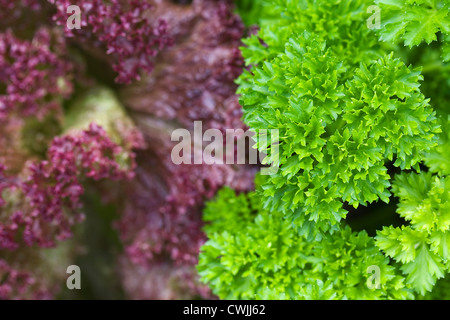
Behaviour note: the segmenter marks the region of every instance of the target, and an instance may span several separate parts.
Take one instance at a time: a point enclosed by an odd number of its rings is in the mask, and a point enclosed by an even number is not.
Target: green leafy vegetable
[[[247,68],[238,80],[240,99],[244,112],[244,121],[252,130],[278,129],[280,140],[272,145],[257,140],[258,149],[269,152],[269,162],[279,167],[278,173],[257,179],[256,191],[236,195],[232,189],[223,189],[204,210],[205,231],[209,239],[202,248],[198,268],[202,281],[209,284],[215,294],[224,299],[406,299],[435,297],[430,292],[435,286],[444,288],[447,282],[444,278],[450,270],[450,101],[449,30],[449,1],[351,0],[267,0],[259,7],[260,18],[251,15],[254,9],[240,9],[260,25],[260,32],[244,40],[242,50]],[[352,230],[348,211],[370,211],[370,204],[389,203],[394,197],[398,199],[397,214],[404,224],[398,227],[388,218],[372,238],[365,230]],[[380,6],[380,28],[374,30],[367,26],[374,5]]]

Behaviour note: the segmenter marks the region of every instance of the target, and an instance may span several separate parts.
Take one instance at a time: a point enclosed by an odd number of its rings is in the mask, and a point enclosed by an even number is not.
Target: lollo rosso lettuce
[[[244,64],[239,49],[246,28],[233,10],[232,1],[223,0],[163,1],[77,1],[81,11],[81,29],[67,28],[69,1],[1,1],[0,44],[0,142],[2,149],[0,158],[0,299],[51,299],[68,297],[154,299],[212,297],[209,288],[199,282],[195,268],[200,247],[206,239],[202,229],[202,210],[205,200],[213,197],[216,191],[225,185],[241,191],[251,191],[256,168],[249,166],[175,166],[170,159],[170,152],[174,145],[169,136],[174,128],[193,130],[193,120],[202,120],[205,129],[247,128],[241,121],[242,111],[237,99],[235,79],[241,74]],[[85,291],[71,292],[66,289],[66,268],[73,263],[81,266]]]

